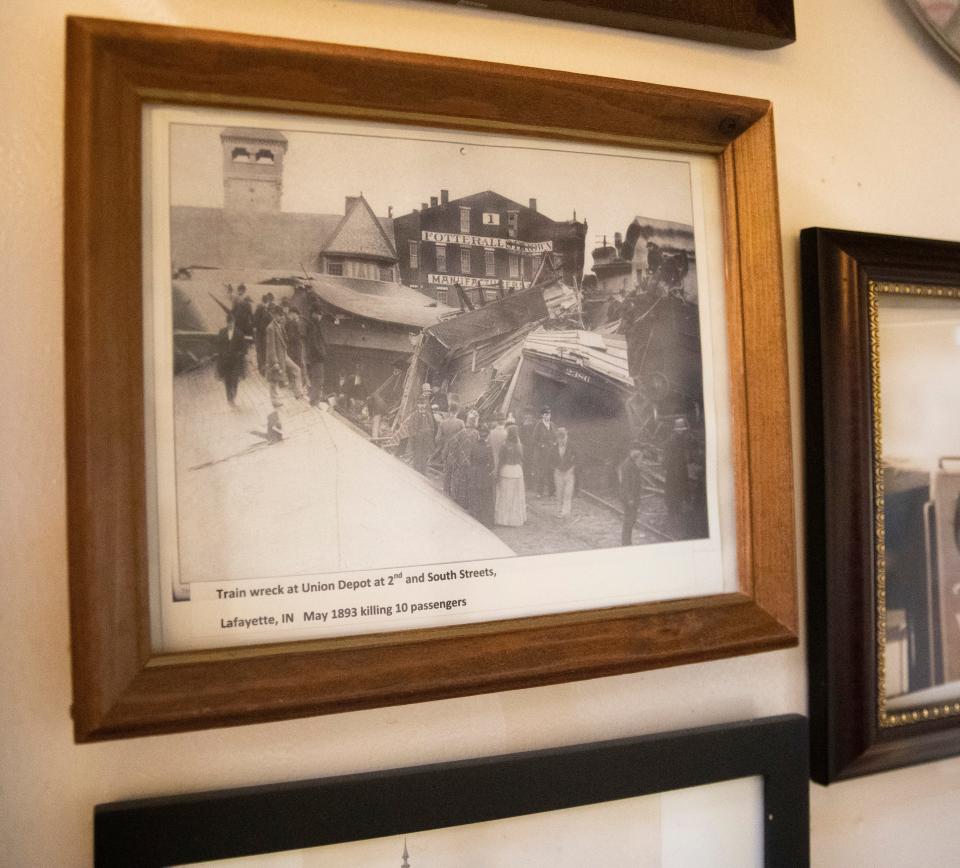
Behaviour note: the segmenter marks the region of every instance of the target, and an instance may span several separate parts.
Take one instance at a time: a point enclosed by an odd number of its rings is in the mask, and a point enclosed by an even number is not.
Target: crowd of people
[[[244,285],[227,285],[226,325],[218,334],[216,373],[224,383],[227,401],[234,406],[240,380],[246,375],[248,350],[251,343],[255,346],[257,369],[270,385],[271,402],[277,407],[282,403],[280,389],[288,387],[296,399],[307,397],[313,405],[322,399],[324,388],[324,366],[327,354],[321,327],[322,314],[317,305],[304,294],[305,304],[299,304],[309,311],[305,316],[289,298],[283,298],[278,304],[272,292],[265,292],[255,310]]]
[[[441,476],[443,492],[486,526],[523,526],[527,520],[527,496],[555,499],[555,515],[561,519],[569,519],[577,486],[579,456],[566,428],[554,424],[550,407],[542,407],[539,418],[525,412],[519,425],[512,414],[498,413],[482,424],[477,410],[460,406],[453,396],[445,396],[446,411],[433,402],[433,389],[424,383],[414,410],[399,426],[401,448],[417,471],[427,476],[430,467]],[[308,398],[313,405],[323,400],[347,416],[354,416],[369,428],[373,441],[379,441],[386,407],[380,395],[358,396],[358,384],[342,383],[325,394],[324,367],[327,355],[321,328],[322,311],[307,294],[279,300],[268,291],[254,309],[244,285],[227,287],[226,324],[219,332],[216,374],[224,383],[227,401],[234,406],[240,380],[246,375],[248,347],[254,345],[258,370],[269,384],[273,407],[282,406],[281,389],[289,389],[296,399]],[[689,475],[691,439],[688,421],[678,417],[662,454],[663,496],[672,534],[681,539],[705,534],[706,503],[700,486]],[[623,515],[621,544],[632,545],[633,532],[643,498],[651,493],[647,444],[636,440],[618,469]]]
[[[658,462],[654,465],[657,473],[654,478],[649,457],[650,443],[639,438],[630,443],[628,455],[618,468],[621,501],[623,505],[622,545],[631,545],[633,532],[644,498],[658,491],[658,486],[662,485],[661,493],[666,520],[660,532],[669,539],[692,539],[706,537],[708,533],[705,478],[702,464],[690,426],[686,418],[680,415],[673,420],[671,432],[662,445]]]
[[[481,423],[477,412],[451,401],[445,412],[432,402],[432,387],[424,385],[415,409],[400,427],[400,448],[415,469],[426,476],[433,470],[442,480],[443,492],[486,526],[523,526],[527,519],[527,497],[554,499],[556,518],[569,519],[578,482],[579,457],[566,428],[553,423],[550,407],[543,407],[538,421],[526,413],[519,425],[512,414],[495,414],[489,423]],[[632,546],[636,523],[647,497],[660,495],[666,518],[660,532],[669,539],[688,539],[707,535],[705,494],[702,475],[689,470],[698,461],[690,425],[684,416],[673,420],[671,433],[659,450],[659,458],[651,464],[650,442],[634,439],[616,470],[622,509],[621,545]]]
[[[446,412],[431,402],[432,390],[429,384],[424,384],[415,409],[400,427],[401,442],[414,468],[426,476],[430,467],[442,475],[443,492],[486,526],[523,526],[527,519],[526,499],[528,487],[534,497],[556,497],[556,516],[563,519],[571,516],[576,479],[577,455],[566,428],[554,425],[550,408],[545,406],[537,423],[528,415],[519,426],[512,414],[496,413],[488,423],[481,423],[478,412],[449,400]]]

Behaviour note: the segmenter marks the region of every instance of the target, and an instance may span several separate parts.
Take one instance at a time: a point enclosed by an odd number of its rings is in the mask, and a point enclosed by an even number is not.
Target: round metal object
[[[960,64],[960,0],[905,0],[906,4],[913,12],[933,38]]]

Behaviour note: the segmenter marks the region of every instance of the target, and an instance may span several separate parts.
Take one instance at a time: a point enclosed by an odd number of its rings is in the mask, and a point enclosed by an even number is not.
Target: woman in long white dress
[[[526,522],[525,489],[523,470],[523,453],[517,427],[511,425],[507,430],[507,436],[500,453],[496,491],[495,524],[505,526],[521,526]]]

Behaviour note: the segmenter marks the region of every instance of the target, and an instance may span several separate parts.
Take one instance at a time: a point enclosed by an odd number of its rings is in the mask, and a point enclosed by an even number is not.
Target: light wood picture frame
[[[797,643],[792,460],[772,108],[763,100],[542,70],[361,48],[72,17],[67,24],[65,303],[70,582],[75,737],[87,741],[280,719],[563,682],[787,647]],[[156,653],[152,644],[144,380],[143,229],[142,115],[145,104],[295,113],[303,116],[354,119],[677,152],[715,154],[720,176],[737,564],[737,592],[454,626],[173,653]]]

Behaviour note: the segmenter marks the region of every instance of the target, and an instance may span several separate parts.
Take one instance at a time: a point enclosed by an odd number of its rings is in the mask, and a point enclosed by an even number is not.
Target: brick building
[[[406,215],[394,218],[393,227],[401,281],[443,303],[458,304],[457,285],[462,288],[472,303],[483,303],[500,291],[507,293],[530,286],[546,253],[560,253],[564,283],[579,287],[583,271],[586,222],[554,221],[537,210],[536,198],[524,206],[490,190],[450,201],[447,189],[438,196]]]

